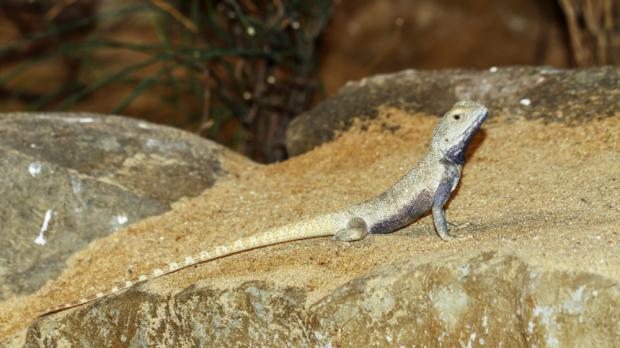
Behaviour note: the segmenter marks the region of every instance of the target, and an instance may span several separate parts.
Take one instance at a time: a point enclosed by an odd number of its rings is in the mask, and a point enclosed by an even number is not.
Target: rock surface
[[[94,239],[100,238],[147,217],[163,213],[169,209],[172,202],[186,196],[195,196],[227,174],[220,163],[225,152],[223,148],[193,135],[170,128],[119,117],[88,114],[55,114],[12,113],[0,115],[0,222],[0,300],[12,295],[33,293],[62,270],[68,257]]]
[[[195,198],[179,201],[166,214],[146,219],[92,243],[69,258],[67,270],[34,294],[0,301],[0,347],[72,345],[113,346],[238,346],[306,347],[414,346],[465,347],[495,346],[526,347],[615,347],[620,340],[620,197],[620,117],[594,114],[571,124],[528,119],[508,112],[488,120],[481,132],[474,138],[459,186],[448,206],[447,219],[461,228],[457,233],[474,237],[452,243],[443,242],[433,233],[430,215],[391,235],[374,235],[351,245],[324,239],[295,242],[237,254],[166,275],[124,293],[36,320],[39,311],[98,292],[114,283],[219,245],[308,216],[336,209],[381,193],[423,156],[437,118],[429,115],[414,115],[386,106],[371,120],[354,122],[349,129],[331,142],[281,164],[251,166],[230,180],[221,181]]]
[[[409,70],[393,74],[377,76],[349,83],[340,90],[339,94],[327,100],[314,109],[295,118],[286,129],[286,145],[289,155],[296,156],[334,138],[337,133],[348,128],[352,123],[353,118],[373,118],[377,116],[380,108],[393,107],[412,113],[421,112],[436,114],[448,110],[456,101],[465,99],[478,101],[488,106],[492,117],[499,115],[566,122],[586,120],[593,117],[606,117],[615,115],[620,112],[620,68],[607,67],[578,70],[567,70],[543,67],[507,67],[480,71],[472,70],[449,70],[421,71]]]
[[[214,289],[204,284],[163,294],[147,286],[130,292],[119,298],[106,299],[97,304],[54,319],[37,322],[29,330],[25,343],[28,347],[68,345],[78,347],[82,341],[96,347],[131,346],[189,347],[204,346],[229,347],[324,347],[415,346],[512,347],[558,347],[579,346],[613,347],[618,341],[620,330],[620,287],[617,283],[593,274],[544,271],[535,271],[515,257],[484,253],[476,257],[422,265],[414,261],[390,265],[347,283],[319,302],[305,310],[306,292],[302,289],[291,287],[275,287],[263,282],[249,281],[226,290]]]

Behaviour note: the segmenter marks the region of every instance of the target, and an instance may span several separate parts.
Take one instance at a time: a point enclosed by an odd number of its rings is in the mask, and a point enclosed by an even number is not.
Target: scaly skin
[[[488,111],[483,105],[469,101],[462,101],[455,104],[443,117],[434,131],[430,149],[423,159],[390,188],[376,197],[331,213],[321,215],[277,228],[270,229],[259,235],[246,238],[189,256],[179,263],[171,263],[164,267],[132,279],[117,283],[108,289],[77,301],[46,309],[40,316],[46,315],[84,304],[128,289],[138,284],[199,263],[254,249],[281,243],[311,238],[332,236],[337,240],[350,242],[360,240],[368,234],[390,233],[408,225],[428,211],[432,211],[435,228],[440,238],[447,241],[455,239],[448,232],[443,206],[458,184],[467,146],[488,115]]]

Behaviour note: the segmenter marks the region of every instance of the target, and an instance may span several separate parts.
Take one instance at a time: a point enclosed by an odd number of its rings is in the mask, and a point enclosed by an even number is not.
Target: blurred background
[[[0,112],[21,111],[82,111],[123,115],[181,128],[219,142],[260,162],[271,162],[286,159],[283,141],[285,127],[289,120],[337,91],[347,81],[372,75],[408,69],[477,68],[510,65],[545,65],[565,68],[601,65],[618,65],[620,61],[620,1],[613,0],[221,0],[0,0]]]

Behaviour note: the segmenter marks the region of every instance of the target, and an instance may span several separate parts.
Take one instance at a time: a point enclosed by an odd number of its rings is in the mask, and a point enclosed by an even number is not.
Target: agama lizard
[[[443,207],[459,181],[467,147],[473,137],[487,117],[488,111],[485,106],[471,101],[459,101],[443,117],[435,128],[429,150],[422,160],[392,186],[380,195],[357,204],[329,213],[279,227],[270,229],[259,235],[246,238],[189,256],[179,263],[174,262],[132,279],[121,282],[106,290],[73,302],[50,308],[44,311],[41,316],[78,306],[129,289],[135,285],[190,266],[229,255],[276,244],[311,238],[332,236],[337,241],[357,241],[369,234],[391,233],[409,224],[431,209],[435,228],[440,238],[446,241],[456,239],[449,235]]]

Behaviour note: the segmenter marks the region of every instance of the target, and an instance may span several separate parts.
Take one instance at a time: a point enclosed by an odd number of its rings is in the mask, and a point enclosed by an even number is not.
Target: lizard
[[[394,184],[385,191],[377,196],[330,213],[320,215],[279,227],[268,229],[261,234],[248,237],[185,257],[182,261],[170,263],[163,268],[158,268],[132,279],[120,282],[105,290],[79,300],[47,309],[41,313],[40,317],[82,305],[126,290],[136,285],[203,262],[272,245],[306,239],[332,236],[334,240],[351,242],[360,240],[369,234],[379,234],[390,233],[408,225],[431,210],[436,233],[444,241],[460,239],[449,234],[443,206],[457,186],[465,159],[465,152],[474,135],[488,116],[487,107],[472,101],[459,101],[441,118],[434,130],[429,148],[425,156],[411,169]]]

